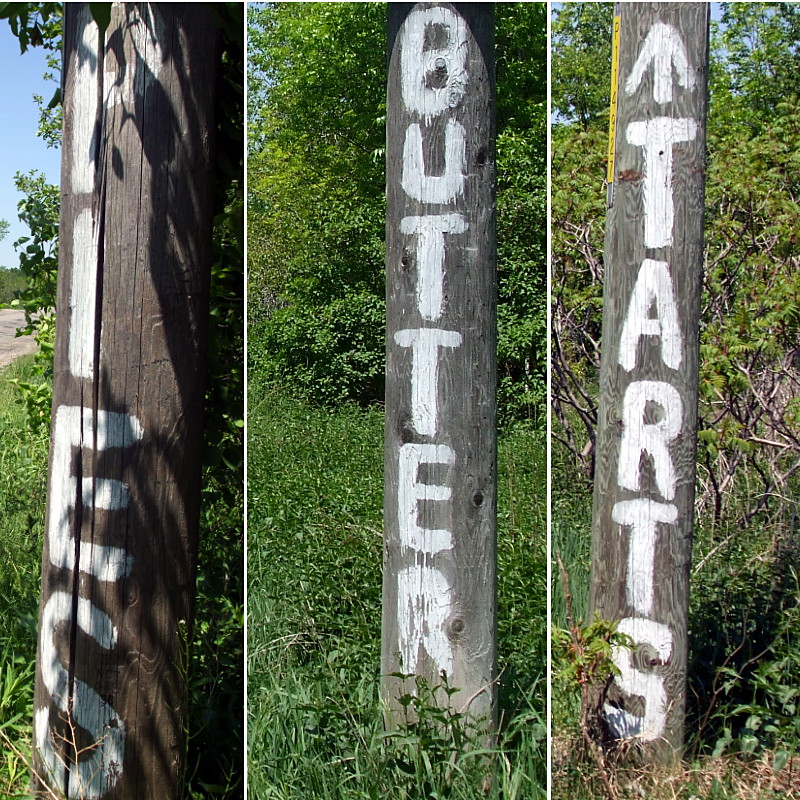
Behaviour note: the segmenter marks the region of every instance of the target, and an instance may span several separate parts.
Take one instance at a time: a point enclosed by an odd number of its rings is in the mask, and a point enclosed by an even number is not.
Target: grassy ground
[[[505,724],[500,746],[480,759],[465,755],[455,743],[462,732],[458,722],[442,724],[434,709],[423,710],[420,724],[389,736],[383,732],[379,701],[380,621],[383,481],[383,417],[379,410],[344,409],[333,412],[308,407],[270,390],[250,391],[248,467],[248,684],[249,790],[253,800],[280,798],[363,798],[482,797],[487,760],[497,768],[489,796],[510,799],[543,797],[545,780],[544,713],[545,681],[545,585],[544,438],[521,428],[507,434],[500,443],[499,516],[499,649],[503,678],[500,692]]]
[[[44,520],[48,442],[47,432],[33,433],[26,426],[26,410],[16,403],[18,392],[8,379],[32,380],[33,356],[25,356],[0,371],[0,528],[0,798],[27,798],[28,772],[26,762],[29,757],[36,645],[36,626]]]

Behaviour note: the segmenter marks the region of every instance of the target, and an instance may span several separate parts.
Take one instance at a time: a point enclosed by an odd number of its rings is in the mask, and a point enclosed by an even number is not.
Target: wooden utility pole
[[[192,622],[195,581],[212,222],[212,153],[218,45],[210,8],[201,4],[113,4],[108,30],[100,32],[86,3],[64,5],[64,112],[58,313],[50,461],[35,697],[34,793],[51,798],[43,783],[62,797],[167,800],[180,797],[184,754],[186,644]]]
[[[594,509],[590,610],[619,623],[618,629],[636,642],[635,650],[616,648],[613,659],[620,670],[603,709],[610,734],[617,739],[637,738],[647,759],[671,760],[683,745],[687,648],[687,621],[695,475],[699,323],[703,247],[704,165],[709,10],[706,3],[619,3],[615,10],[614,74],[617,78],[613,144],[605,251],[604,309]]]
[[[389,63],[387,102],[387,344],[385,454],[385,538],[382,655],[383,695],[391,719],[399,696],[415,691],[415,681],[404,681],[395,674],[420,676],[430,688],[440,684],[444,672],[449,686],[460,690],[450,698],[439,694],[439,701],[483,719],[494,717],[496,598],[496,277],[493,11],[490,4],[394,3],[389,6]]]

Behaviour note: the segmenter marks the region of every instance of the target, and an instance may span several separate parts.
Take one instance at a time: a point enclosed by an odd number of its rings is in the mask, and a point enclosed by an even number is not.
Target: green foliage
[[[613,12],[613,3],[584,3],[563,3],[553,7],[552,18],[552,39],[553,43],[551,99],[553,109],[565,121],[573,122],[583,128],[588,128],[590,124],[608,112],[610,100],[611,31]]]
[[[249,185],[248,228],[251,370],[265,380],[274,381],[313,401],[331,405],[346,399],[368,404],[383,400],[385,335],[384,268],[385,6],[378,4],[270,4],[249,10]],[[499,398],[502,421],[530,417],[543,424],[546,347],[546,153],[545,6],[538,4],[499,5],[497,15],[499,313]]]
[[[19,238],[13,245],[19,253],[19,268],[26,280],[26,287],[12,305],[20,308],[25,312],[28,325],[25,333],[36,333],[36,323],[34,317],[49,316],[54,313],[56,306],[60,196],[58,186],[46,183],[45,176],[33,169],[26,174],[18,172],[15,176],[15,188],[25,196],[18,204],[18,218],[29,227],[30,235]]]
[[[55,315],[57,286],[59,213],[60,199],[58,186],[46,183],[44,175],[33,170],[26,174],[15,173],[15,187],[26,196],[18,203],[18,218],[28,226],[30,234],[17,240],[13,245],[19,254],[19,272],[23,279],[23,284],[8,305],[24,311],[27,324],[21,331],[34,335],[39,348],[35,357],[32,380],[14,380],[20,394],[20,400],[27,410],[29,427],[37,431],[49,431],[52,400],[53,351],[55,338]]]
[[[382,163],[373,155],[383,148],[384,9],[378,5],[319,4],[309,5],[280,4],[249,9],[250,94],[249,115],[249,187],[248,232],[251,332],[251,369],[295,386],[296,391],[328,404],[348,397],[369,401],[382,396],[384,215]]]
[[[18,268],[8,269],[0,268],[0,306],[9,306],[18,294],[26,288],[26,280],[24,276]]]
[[[596,613],[594,619],[585,625],[578,621],[571,626],[569,630],[559,629],[554,630],[554,637],[559,646],[561,659],[560,668],[555,678],[570,690],[580,689],[585,686],[600,687],[606,685],[610,677],[618,675],[619,671],[612,659],[613,648],[635,646],[629,636],[617,632],[618,621],[605,620]]]
[[[244,284],[244,194],[243,190],[244,120],[244,8],[239,2],[214,5],[215,20],[223,34],[220,58],[221,98],[215,109],[217,165],[214,188],[214,220],[208,341],[205,440],[195,617],[190,653],[187,782],[186,794],[194,800],[209,798],[232,800],[243,796],[244,694],[241,674],[244,649],[244,332],[243,328]]]
[[[62,4],[53,2],[39,3],[20,3],[2,2],[0,6],[0,19],[6,19],[14,36],[18,39],[21,53],[25,53],[30,46],[41,46],[48,50],[56,50],[60,49],[62,10]]]
[[[36,622],[43,535],[49,432],[27,428],[25,410],[15,402],[17,393],[11,381],[30,382],[36,381],[33,356],[25,356],[0,371],[0,516],[4,520],[0,536],[0,619],[4,620],[0,633],[0,796],[10,798],[28,798],[30,733],[33,710],[34,669],[36,650]]]
[[[764,2],[760,3],[722,3],[722,25],[716,25],[712,44],[713,56],[710,74],[710,109],[709,130],[719,135],[735,133],[748,138],[763,131],[772,119],[782,115],[778,107],[792,96],[800,96],[800,78],[797,67],[800,50],[800,9],[793,3]]]
[[[501,134],[508,128],[517,131],[531,130],[533,134],[545,137],[545,110],[548,96],[546,76],[547,42],[545,35],[547,9],[544,3],[497,3],[495,7],[495,33],[497,100],[497,127]],[[545,158],[546,146],[540,149],[540,157]],[[546,143],[543,137],[539,144]]]

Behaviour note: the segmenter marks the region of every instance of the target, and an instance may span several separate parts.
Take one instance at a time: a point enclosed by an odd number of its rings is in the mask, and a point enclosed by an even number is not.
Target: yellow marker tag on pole
[[[607,183],[612,184],[614,180],[614,167],[617,99],[619,49],[620,27],[620,16],[615,16],[613,27],[612,62],[610,108],[610,118],[609,137]]]

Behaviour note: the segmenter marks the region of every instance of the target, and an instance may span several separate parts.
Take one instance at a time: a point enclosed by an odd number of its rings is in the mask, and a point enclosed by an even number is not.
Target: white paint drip
[[[52,564],[58,568],[75,570],[75,543],[70,531],[69,512],[75,506],[78,483],[77,477],[70,474],[73,447],[82,446],[87,451],[91,450],[95,441],[95,425],[91,409],[74,406],[60,406],[56,411],[50,493],[51,507],[48,529],[49,557]],[[98,452],[113,448],[127,448],[143,437],[143,431],[138,420],[132,416],[115,412],[97,411],[96,444]],[[82,555],[79,571],[93,576],[102,581],[114,581],[129,574],[132,566],[132,557],[122,548],[86,544],[90,552],[85,562]],[[97,507],[107,510],[117,510],[127,507],[129,500],[129,489],[118,480],[82,478],[82,502],[85,508]]]
[[[407,674],[420,674],[420,646],[435,663],[437,673],[444,671],[448,676],[453,674],[454,652],[444,627],[452,604],[452,590],[445,577],[440,571],[429,566],[415,564],[400,571],[398,578],[398,611],[401,670]]]
[[[99,233],[95,229],[91,207],[81,209],[74,221],[73,236],[73,255],[70,302],[71,322],[69,332],[68,357],[71,375],[81,378],[92,378],[94,369],[94,348],[96,327],[96,304],[98,237]]]
[[[617,502],[612,509],[612,518],[623,528],[630,528],[626,584],[628,601],[638,613],[647,615],[651,612],[654,594],[653,582],[657,525],[662,524],[674,524],[677,520],[677,509],[674,505],[661,503],[647,499],[640,498],[632,500]]]
[[[689,63],[687,50],[681,35],[673,26],[657,21],[650,29],[625,84],[625,92],[631,96],[638,88],[647,70],[652,62],[654,74],[654,87],[653,96],[657,103],[663,104],[673,101],[673,81],[672,68],[675,67],[679,85],[688,90],[693,90],[696,82],[695,72]]]
[[[451,530],[423,528],[418,525],[418,503],[429,501],[445,502],[451,500],[452,492],[451,488],[443,485],[422,483],[417,480],[420,464],[432,464],[453,465],[455,461],[455,452],[446,445],[407,443],[401,446],[399,461],[398,514],[401,546],[432,555],[453,547]]]
[[[644,121],[631,121],[626,130],[627,143],[644,148],[644,181],[645,247],[658,248],[671,246],[673,242],[674,205],[672,191],[673,144],[695,140],[698,126],[695,120],[688,118],[674,119],[667,117],[659,117]]]
[[[458,105],[465,94],[468,77],[466,70],[468,47],[468,29],[461,16],[441,6],[437,6],[413,11],[407,16],[400,34],[401,62],[400,67],[402,96],[407,109],[422,116],[426,124],[441,113]],[[446,31],[447,40],[444,47],[426,49],[426,33],[435,33],[436,26]],[[429,87],[429,76],[436,74],[444,76],[446,71],[447,77],[445,85],[438,87]]]
[[[633,381],[627,387],[623,400],[623,429],[618,466],[618,486],[638,492],[640,485],[640,458],[645,451],[652,457],[657,489],[666,500],[673,500],[675,495],[676,473],[669,451],[669,443],[680,434],[683,418],[682,401],[677,390],[669,384],[661,381]],[[658,422],[646,424],[644,420],[645,411],[649,403],[658,405],[662,410],[662,417]]]
[[[421,126],[413,122],[406,131],[403,153],[403,168],[401,182],[402,187],[408,196],[420,202],[434,204],[447,204],[463,193],[464,189],[466,162],[466,135],[464,127],[456,120],[448,120],[445,130],[445,166],[442,176],[429,176],[425,171]]]
[[[445,214],[405,217],[401,219],[400,228],[402,233],[416,235],[416,254],[417,274],[416,293],[418,309],[424,319],[432,321],[438,320],[444,310],[443,293],[443,279],[445,255],[445,234],[460,234],[465,232],[469,226],[460,214]]]
[[[642,697],[645,709],[644,715],[640,717],[605,703],[604,710],[608,721],[615,735],[620,738],[638,737],[644,741],[657,740],[665,730],[667,705],[663,677],[653,672],[644,673],[633,666],[633,654],[625,648],[613,647],[612,658],[620,673],[615,680],[622,691],[629,695]],[[664,664],[672,653],[672,636],[668,626],[648,619],[626,618],[620,621],[617,630],[631,637],[637,646],[649,645],[655,649],[659,659]]]
[[[462,336],[459,332],[422,328],[420,329],[403,329],[394,334],[395,343],[404,348],[412,347],[412,422],[418,433],[428,436],[434,436],[437,429],[438,405],[439,348],[455,348],[462,344]]]
[[[70,765],[67,798],[97,798],[106,794],[117,782],[122,772],[126,734],[123,722],[111,706],[82,681],[74,679],[72,689],[72,715],[77,726],[88,732],[95,745],[90,749],[83,750],[77,764]],[[70,594],[58,591],[52,594],[45,606],[40,627],[41,676],[44,684],[57,707],[64,713],[68,712],[68,672],[60,662],[54,642],[54,631],[59,624],[71,625],[72,615],[72,599]],[[110,618],[84,598],[78,598],[77,626],[97,642],[104,650],[112,650],[116,644],[117,631]],[[36,710],[34,722],[36,745],[45,766],[53,778],[64,770],[64,764],[54,745],[50,730],[49,707],[45,706]]]
[[[682,337],[669,266],[666,262],[645,259],[642,264],[631,297],[624,321],[619,345],[618,362],[628,372],[636,366],[639,339],[643,336],[658,336],[661,340],[661,355],[663,363],[671,369],[679,369],[682,358]],[[650,318],[650,310],[655,302],[658,316]]]

